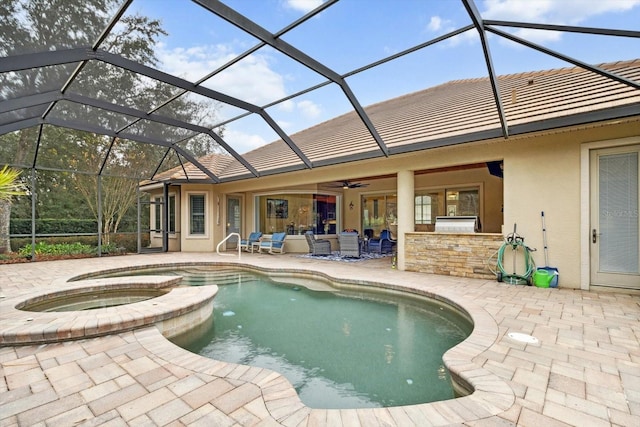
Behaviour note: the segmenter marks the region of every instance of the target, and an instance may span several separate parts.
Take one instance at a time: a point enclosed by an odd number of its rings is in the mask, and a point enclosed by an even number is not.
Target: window
[[[416,195],[414,204],[415,208],[415,224],[432,224],[433,212],[435,208],[437,212],[437,197],[433,197],[433,195]]]
[[[154,198],[154,203],[153,201],[154,209],[154,232],[161,232],[163,228],[162,215],[164,211],[163,196],[159,196]],[[176,228],[175,223],[176,218],[175,211],[175,195],[169,195],[169,214],[168,233],[175,233]]]
[[[278,194],[261,196],[257,197],[259,230],[264,233],[285,232],[290,235],[301,235],[310,229],[316,234],[335,234],[338,226],[337,209],[337,196],[318,194],[303,194]]]
[[[395,224],[397,216],[397,196],[394,194],[382,194],[378,195],[366,195],[362,197],[362,220],[363,230],[369,229],[373,230],[371,234],[378,236],[383,229],[389,229],[391,224]]]
[[[169,195],[169,216],[168,231],[170,234],[174,234],[176,230],[176,199],[175,195]]]
[[[414,200],[414,220],[416,225],[434,225],[437,216],[476,216],[480,217],[480,208],[479,187],[472,188],[452,188],[424,191],[417,191]]]
[[[154,216],[154,228],[153,232],[161,232],[162,228],[162,214],[163,198],[164,197],[160,196],[153,199]]]
[[[190,194],[189,197],[189,213],[190,217],[189,226],[189,235],[205,235],[205,194]]]

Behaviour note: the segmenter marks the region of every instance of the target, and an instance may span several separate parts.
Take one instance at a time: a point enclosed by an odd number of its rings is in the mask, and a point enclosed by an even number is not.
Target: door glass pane
[[[240,198],[232,197],[227,198],[227,222],[226,233],[227,237],[230,233],[241,233],[241,213]],[[237,236],[231,236],[227,241],[227,249],[237,248],[238,238]]]
[[[599,162],[599,223],[600,227],[599,258],[600,262],[599,270],[603,272],[630,273],[639,273],[639,265],[638,194],[638,152],[600,156]]]

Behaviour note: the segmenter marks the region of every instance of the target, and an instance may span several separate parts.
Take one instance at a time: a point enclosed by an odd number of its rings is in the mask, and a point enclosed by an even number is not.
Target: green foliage
[[[35,219],[36,234],[63,234],[86,233],[97,233],[98,230],[96,221],[92,219]],[[31,229],[32,225],[30,219],[12,219],[10,225],[10,234],[31,234]]]
[[[22,171],[8,167],[6,164],[0,171],[0,200],[10,201],[13,196],[24,195],[25,193],[24,189],[18,179]]]
[[[30,244],[23,247],[18,250],[18,253],[23,256],[27,256],[35,252],[36,255],[64,255],[87,254],[92,254],[96,253],[96,249],[94,247],[80,243],[67,243],[51,244],[44,242],[38,242],[34,246]]]
[[[102,244],[102,254],[129,253],[137,253],[137,234],[123,233],[119,233],[112,236],[112,242],[108,244]],[[96,248],[93,253],[97,253],[97,240],[97,236],[60,236],[56,237],[38,238],[36,245],[40,243],[50,245],[79,243]],[[11,241],[12,248],[16,249],[28,246],[30,256],[31,238],[13,238]],[[143,247],[148,246],[150,239],[148,233],[143,235],[142,242]]]

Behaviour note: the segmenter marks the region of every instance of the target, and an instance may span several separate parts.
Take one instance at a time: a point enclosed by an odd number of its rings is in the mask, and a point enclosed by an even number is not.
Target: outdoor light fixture
[[[351,201],[349,205],[350,210],[353,210],[354,206],[353,202]]]

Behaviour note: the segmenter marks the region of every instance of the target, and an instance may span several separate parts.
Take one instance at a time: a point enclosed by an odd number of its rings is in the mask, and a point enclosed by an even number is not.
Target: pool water
[[[214,301],[214,315],[209,323],[173,339],[175,343],[193,352],[213,359],[271,369],[284,375],[293,385],[304,403],[311,408],[349,408],[384,407],[431,402],[455,397],[449,373],[442,363],[442,355],[449,349],[462,341],[471,333],[472,325],[464,316],[448,307],[426,299],[407,298],[378,292],[342,291],[324,286],[323,290],[314,290],[295,284],[277,283],[262,275],[244,272],[228,273],[221,279],[211,272],[180,271],[186,284],[217,284],[221,287]]]

